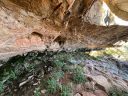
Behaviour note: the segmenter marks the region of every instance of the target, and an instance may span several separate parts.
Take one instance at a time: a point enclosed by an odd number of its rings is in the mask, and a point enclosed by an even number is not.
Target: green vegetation
[[[72,91],[71,93],[71,87],[67,85],[62,85],[61,87],[61,91],[60,96],[71,96]]]
[[[40,88],[38,87],[39,88],[35,88],[34,92],[34,96],[41,96]]]
[[[4,86],[2,82],[0,82],[0,92],[1,94],[4,90]]]
[[[60,91],[60,89],[62,93],[64,94],[66,94],[64,93],[69,94],[67,93],[66,92],[68,91],[66,89],[67,87],[64,87],[61,82],[59,82],[60,79],[64,77],[64,72],[62,71],[57,71],[59,72],[55,71],[53,72],[49,75],[48,79],[43,78],[46,79],[41,82],[46,85],[44,85],[44,86],[47,91],[48,94],[54,94]],[[61,95],[63,96],[67,96],[69,95]],[[65,89],[64,90],[64,88],[65,88]],[[72,89],[70,89],[70,90],[71,90]],[[68,89],[69,89],[69,88],[68,88]]]
[[[51,79],[50,79],[47,81],[46,82],[47,86],[45,87],[47,91],[47,94],[52,94],[59,93],[60,95],[61,96],[72,96],[69,94],[73,93],[71,91],[72,88],[70,86],[66,85],[65,85],[59,82],[53,78]]]
[[[60,69],[65,65],[64,61],[59,60],[55,60],[54,62],[53,60],[54,66],[54,68]]]
[[[13,81],[15,81],[19,82],[21,80],[18,78],[23,78],[27,75],[36,74],[41,70],[39,64],[40,66],[40,62],[37,55],[36,54],[38,53],[31,52],[33,53],[29,53],[25,56],[18,56],[10,58],[10,60],[5,63],[4,66],[0,67],[0,78],[1,76],[0,81],[0,95],[3,91],[4,93],[4,89],[11,86],[12,85],[16,82]],[[13,86],[10,88],[14,87],[16,86]],[[9,94],[11,93],[10,91]],[[10,86],[8,86],[9,84]]]
[[[47,90],[46,92],[49,94],[55,94],[57,93],[61,95],[59,96],[70,96],[72,88],[73,87],[67,86],[67,83],[74,82],[75,83],[83,83],[86,81],[86,77],[84,76],[84,72],[82,67],[81,67],[78,65],[75,69],[76,64],[78,64],[80,63],[75,61],[80,60],[84,60],[85,58],[85,54],[82,53],[78,54],[76,52],[72,53],[60,52],[61,53],[47,52],[47,51],[42,53],[40,52],[34,51],[36,52],[31,52],[25,55],[21,56],[17,56],[12,58],[1,67],[0,68],[0,95],[6,89],[8,88],[7,93],[10,94],[10,93],[12,94],[13,90],[9,90],[12,89],[16,88],[19,89],[15,86],[15,82],[16,84],[20,84],[24,78],[28,78],[27,77],[32,75],[35,76],[41,76],[36,78],[42,79],[41,80],[41,85],[37,86],[34,91],[34,96],[39,96],[41,95],[40,90],[43,88]],[[69,81],[66,83],[60,82],[61,80],[65,79],[65,74],[69,74]],[[44,77],[43,78],[41,73],[43,69],[44,75]],[[82,56],[79,56],[80,55]]]
[[[77,55],[76,53],[68,55],[69,54],[63,53],[58,53],[58,54],[53,56],[53,58],[51,66],[53,66],[52,69],[52,70],[49,74],[48,76],[43,78],[42,81],[43,89],[44,87],[47,91],[47,94],[58,94],[56,93],[61,94],[58,96],[71,96],[72,90],[71,92],[72,88],[70,85],[69,87],[67,83],[74,82],[76,84],[84,83],[86,81],[86,77],[85,77],[83,68],[80,66],[73,63],[72,61],[76,61],[75,60],[80,58],[76,57]],[[69,80],[71,80],[66,83],[60,82],[60,80],[64,81],[62,80],[65,79],[64,75],[68,73],[70,75]],[[75,67],[76,65],[76,69]]]
[[[53,78],[51,80],[50,78],[47,82],[47,87],[46,88],[48,93],[51,94],[55,94],[53,93],[57,92],[58,88],[59,90],[59,85],[57,81]]]
[[[77,66],[73,71],[73,79],[72,77],[73,82],[77,84],[82,83],[84,83],[86,80],[83,69],[81,66]]]
[[[26,85],[23,86],[23,87],[30,84],[30,87],[32,87],[32,94],[33,92],[34,96],[41,96],[41,91],[42,89],[46,90],[46,94],[52,96],[72,96],[72,89],[73,91],[72,85],[69,85],[74,83],[74,85],[84,83],[88,80],[87,79],[85,75],[85,71],[82,66],[86,66],[80,61],[83,61],[87,59],[90,60],[96,60],[100,61],[104,59],[103,58],[102,56],[95,56],[97,57],[86,55],[85,53],[69,52],[70,53],[62,52],[47,52],[47,51],[42,53],[37,51],[35,52],[31,52],[23,56],[17,56],[12,58],[1,67],[0,68],[0,95],[6,92],[7,94],[12,95],[15,89],[19,91],[19,84],[20,84],[24,81],[28,80],[28,77],[33,75],[32,80],[28,81]],[[128,96],[128,94],[124,92],[113,89],[115,90],[111,90],[108,95],[111,96]],[[109,54],[113,53],[113,51],[109,51],[104,54],[110,55]],[[31,84],[38,84],[36,87]],[[112,62],[108,61],[106,62],[110,63]],[[40,82],[42,83],[38,83],[38,81]],[[34,89],[35,87],[35,90],[33,90]]]
[[[58,72],[54,72],[51,74],[51,78],[54,78],[55,80],[59,80],[59,79],[64,77],[64,72],[62,71],[56,71]]]
[[[37,87],[38,88],[33,87],[33,89],[36,88],[33,91],[34,96],[41,96],[41,89],[45,89],[48,96],[51,95],[56,95],[56,94],[60,96],[71,96],[73,88],[72,87],[70,84],[74,83],[75,85],[78,84],[84,83],[88,80],[87,79],[85,75],[85,70],[83,70],[83,65],[79,62],[88,58],[88,59],[99,60],[103,58],[96,56],[98,57],[89,56],[91,57],[85,57],[86,55],[82,53],[77,54],[77,52],[71,53],[61,52],[63,53],[46,52],[42,53],[38,52],[31,52],[23,56],[17,56],[12,58],[1,67],[0,68],[0,94],[7,90],[7,94],[12,93],[14,88],[18,89],[15,85],[15,81],[18,87],[22,81],[25,81],[27,77],[32,75],[39,79],[41,83],[35,87]],[[127,93],[115,90],[112,90],[109,92],[109,96],[128,96],[128,94]],[[43,72],[42,74],[40,73]]]
[[[19,77],[28,72],[33,72],[31,74],[37,69],[33,69],[36,68],[34,63],[32,64],[33,63],[29,64],[31,63],[27,63],[28,64],[26,68],[26,63],[18,61],[17,59],[17,61],[12,63],[11,61],[11,63],[7,63],[7,64],[4,68],[0,70],[0,78],[1,76],[0,81],[0,87],[1,91],[0,91],[1,93],[3,89],[9,84],[13,84],[13,81],[18,79]]]
[[[2,93],[3,92],[5,87],[6,87],[6,84],[12,84],[12,81],[16,79],[17,79],[16,72],[15,74],[14,70],[8,69],[9,70],[5,69],[3,71],[3,75],[1,72],[0,77],[1,77],[0,80],[0,93]]]
[[[72,67],[66,64],[62,67],[62,70],[65,72],[72,72]]]
[[[47,91],[48,94],[51,94],[60,93],[60,96],[71,96],[71,92],[72,94],[71,89],[73,88],[69,86],[65,84],[64,84],[61,82],[58,81],[63,78],[64,78],[65,73],[69,72],[69,69],[71,74],[69,75],[73,78],[71,79],[72,78],[68,78],[72,80],[69,81],[72,82],[72,81],[76,84],[84,83],[86,81],[86,77],[85,77],[83,68],[80,66],[78,64],[74,70],[74,66],[73,68],[70,68],[70,65],[66,64],[66,65],[63,63],[58,61],[59,63],[57,64],[58,63],[54,64],[57,65],[57,69],[56,67],[52,69],[55,70],[51,72],[47,78],[48,79],[44,78],[45,79],[41,82],[43,82],[44,85],[45,83],[44,87]],[[60,64],[60,67],[59,65]]]

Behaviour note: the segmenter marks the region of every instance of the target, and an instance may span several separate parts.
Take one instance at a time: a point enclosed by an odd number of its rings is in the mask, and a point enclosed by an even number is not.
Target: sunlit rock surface
[[[106,2],[104,3],[108,3],[107,4],[113,13],[120,18],[124,20],[127,20],[128,22],[128,1],[126,0],[102,0]]]
[[[111,8],[106,10],[104,7],[104,3],[100,0],[96,1],[88,0],[79,0],[81,1],[73,0],[53,0],[55,1],[47,0],[1,0],[0,3],[0,30],[0,59],[2,59],[13,56],[13,55],[20,54],[30,51],[35,50],[40,50],[42,51],[46,49],[55,51],[58,50],[73,50],[79,48],[102,48],[110,46],[113,46],[113,44],[120,40],[126,40],[128,35],[128,27],[126,26],[119,26],[118,27],[119,23],[115,23],[114,14],[116,15],[113,10],[111,13]],[[109,23],[106,27],[106,24],[104,20],[108,11],[109,10]],[[115,25],[113,26],[108,26],[110,25]],[[108,2],[107,5],[109,5]],[[122,6],[119,7],[122,8]]]

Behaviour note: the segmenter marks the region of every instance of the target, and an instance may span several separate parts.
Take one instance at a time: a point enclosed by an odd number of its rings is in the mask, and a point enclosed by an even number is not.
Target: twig
[[[28,79],[20,83],[19,86],[20,87],[24,85],[28,82],[33,78],[33,74],[32,76],[29,76]]]

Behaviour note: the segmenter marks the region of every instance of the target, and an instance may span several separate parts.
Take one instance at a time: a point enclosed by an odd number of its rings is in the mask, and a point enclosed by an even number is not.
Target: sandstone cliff
[[[116,23],[114,17],[115,15],[122,19],[127,20],[128,15],[128,7],[127,9],[128,1],[126,0],[0,0],[0,53],[0,57],[1,59],[9,57],[16,54],[20,54],[33,50],[44,50],[46,49],[55,51],[58,50],[73,50],[79,48],[102,48],[106,47],[113,46],[114,43],[120,40],[126,40],[128,36],[128,27],[126,26],[122,26]],[[104,1],[106,5],[107,4],[110,9],[111,10],[107,10],[103,8]],[[107,18],[106,20],[104,19]]]

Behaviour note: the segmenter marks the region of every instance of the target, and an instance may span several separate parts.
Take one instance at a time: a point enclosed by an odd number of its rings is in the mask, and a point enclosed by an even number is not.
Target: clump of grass
[[[52,78],[48,80],[46,84],[47,84],[46,89],[47,89],[47,93],[52,94],[56,93],[59,88],[59,85],[57,81],[53,78]]]
[[[3,82],[0,82],[0,92],[1,94],[4,90],[4,87]]]
[[[53,61],[54,63],[54,68],[60,69],[65,65],[64,61],[58,60]]]
[[[68,65],[65,64],[62,68],[63,71],[66,72],[71,72],[72,70],[72,68]]]
[[[64,76],[64,72],[62,71],[55,72],[57,71],[54,72],[51,74],[50,75],[48,79],[48,81],[47,79],[45,85],[47,92],[47,93],[52,94],[56,93],[59,89],[61,85],[58,81],[60,81],[58,80]]]
[[[1,71],[2,73],[0,75],[1,79],[0,77],[0,94],[4,91],[4,87],[5,88],[7,84],[12,84],[12,81],[18,78],[17,77],[17,76],[15,72],[13,72],[15,71],[10,68],[7,69],[3,69],[5,70]]]
[[[81,66],[77,66],[73,71],[73,76],[72,74],[73,77],[72,78],[73,82],[77,84],[84,83],[86,80],[83,69]]]
[[[62,85],[61,87],[61,91],[60,96],[71,96],[71,87],[67,85]]]
[[[40,88],[38,87],[39,88],[35,88],[34,92],[34,96],[41,96]]]
[[[64,76],[64,72],[62,71],[60,71],[56,72],[56,71],[52,73],[51,76],[53,78],[56,80],[58,80]]]

